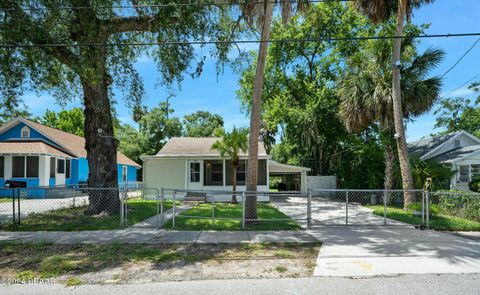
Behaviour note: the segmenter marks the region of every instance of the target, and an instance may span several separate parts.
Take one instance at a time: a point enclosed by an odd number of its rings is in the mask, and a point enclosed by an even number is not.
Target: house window
[[[65,172],[65,160],[63,159],[58,159],[57,162],[57,173],[60,174],[64,174]]]
[[[247,161],[245,160],[240,160],[238,167],[237,165],[236,173],[237,173],[236,177],[237,181],[237,185],[245,185],[246,177],[246,171]],[[226,185],[232,185],[233,183],[233,178],[232,171],[231,160],[226,160],[225,165],[226,163]]]
[[[204,184],[207,186],[223,185],[223,161],[215,160],[211,160],[209,161],[205,161],[204,167],[205,175]]]
[[[71,177],[71,161],[72,160],[68,159],[66,161],[66,169],[65,167],[66,171],[66,179],[70,179]]]
[[[190,182],[200,182],[200,163],[198,162],[190,162]]]
[[[455,140],[454,143],[455,148],[456,148],[460,147],[461,143],[460,144],[460,140]]]
[[[29,128],[26,126],[24,126],[21,130],[21,138],[29,138],[30,136],[30,128]]]
[[[127,182],[127,166],[122,166],[122,180],[123,182]]]
[[[470,181],[469,174],[469,166],[467,165],[460,165],[459,168],[459,179],[458,177],[459,182],[468,182]]]
[[[25,157],[23,156],[13,156],[12,159],[12,177],[17,178],[21,178],[25,177]]]
[[[265,160],[258,160],[258,172],[257,185],[267,185],[267,161]]]
[[[53,157],[51,157],[50,160],[50,178],[55,178],[56,164],[56,159]]]
[[[32,178],[36,178],[39,177],[39,157],[37,156],[27,156],[26,159],[27,166],[26,167],[26,177]]]
[[[0,178],[4,178],[4,156],[0,156]]]
[[[471,167],[471,175],[472,179],[474,177],[479,177],[480,175],[480,165],[478,164],[472,164]]]
[[[17,178],[23,178],[27,177],[31,178],[35,178],[39,177],[39,156],[13,156],[12,159],[12,177]]]

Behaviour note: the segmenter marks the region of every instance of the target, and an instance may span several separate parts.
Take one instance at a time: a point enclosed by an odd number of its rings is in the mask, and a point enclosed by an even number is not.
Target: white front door
[[[199,190],[203,188],[203,179],[202,166],[202,162],[200,161],[188,161],[188,167],[187,165],[188,173],[188,177],[187,181],[188,185],[188,189],[197,190]]]

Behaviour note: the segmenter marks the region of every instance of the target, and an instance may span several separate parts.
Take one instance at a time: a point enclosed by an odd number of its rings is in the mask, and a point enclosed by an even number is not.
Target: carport
[[[307,172],[311,170],[310,168],[279,163],[270,159],[269,164],[269,176],[270,180],[276,177],[282,178],[280,182],[284,184],[282,188],[279,187],[279,190],[297,191],[301,191],[303,192],[307,191]]]

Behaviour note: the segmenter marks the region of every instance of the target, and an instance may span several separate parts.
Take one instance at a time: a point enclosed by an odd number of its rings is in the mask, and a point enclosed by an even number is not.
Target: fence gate
[[[414,223],[419,226],[425,224],[425,196],[424,191],[420,190],[405,191],[403,190],[350,190],[332,189],[318,190],[310,190],[311,214],[311,226],[326,225],[405,225],[412,226],[410,224],[389,218],[403,211],[405,199],[409,198],[410,202],[408,209],[412,212]]]

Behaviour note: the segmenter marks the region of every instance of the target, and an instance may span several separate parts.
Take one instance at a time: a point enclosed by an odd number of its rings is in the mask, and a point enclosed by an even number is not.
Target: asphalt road
[[[65,287],[61,285],[0,285],[0,294],[6,295],[13,294],[93,294],[112,295],[159,294],[192,294],[199,295],[206,294],[210,295],[221,294],[238,295],[275,294],[380,294],[400,294],[404,295],[411,294],[443,294],[453,294],[458,295],[479,294],[480,286],[480,274],[446,274],[438,275],[427,274],[423,275],[407,275],[387,277],[354,278],[318,277],[291,279],[226,280],[170,282],[156,283],[137,285],[87,285],[75,287]]]

